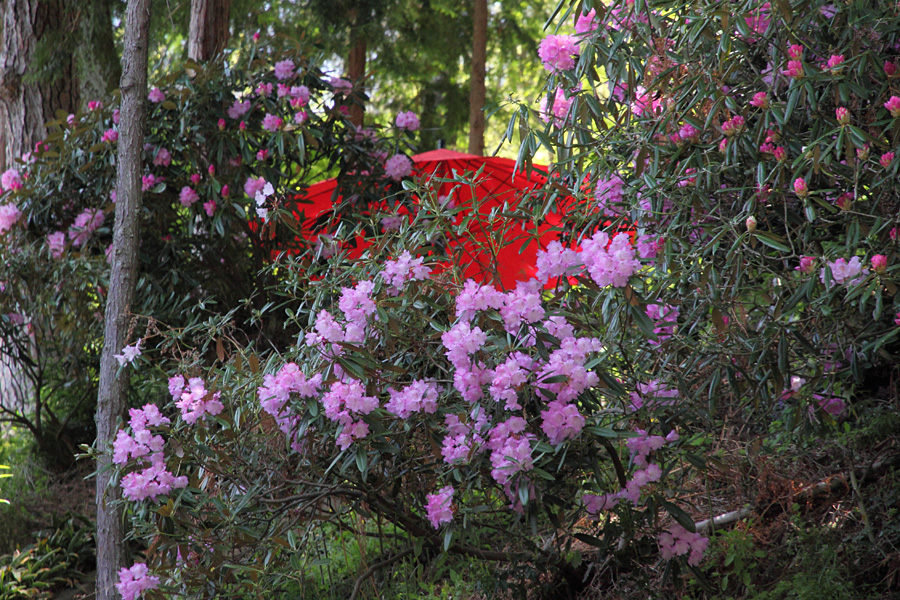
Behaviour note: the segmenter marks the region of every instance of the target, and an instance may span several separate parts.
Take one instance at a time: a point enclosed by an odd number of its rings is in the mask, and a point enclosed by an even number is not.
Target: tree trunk
[[[82,102],[100,99],[110,93],[118,86],[121,76],[121,67],[114,40],[111,13],[111,0],[83,0],[79,7],[77,17],[81,37],[76,52],[79,92]]]
[[[115,584],[119,569],[125,565],[122,510],[110,504],[121,496],[119,486],[109,484],[112,474],[109,448],[114,436],[117,418],[124,412],[127,375],[117,376],[117,362],[114,356],[125,346],[137,272],[137,257],[139,237],[139,216],[141,208],[141,159],[147,91],[148,47],[150,12],[150,0],[128,0],[125,18],[125,40],[121,86],[122,96],[117,161],[117,198],[113,236],[113,247],[109,289],[105,315],[104,344],[101,358],[98,402],[96,414],[98,461],[98,474],[96,488],[97,520],[97,594],[98,600],[113,600],[116,596]]]
[[[361,35],[355,37],[348,58],[348,77],[354,84],[354,88],[356,99],[350,106],[350,121],[358,127],[362,127],[364,120],[364,101],[362,97],[364,93],[364,80],[366,65],[366,39]]]
[[[229,25],[231,0],[191,0],[191,7],[188,44],[188,57],[193,60],[199,62],[209,61],[224,50],[229,38]]]
[[[488,21],[487,0],[474,0],[473,21],[473,49],[471,69],[470,92],[469,140],[468,153],[480,156],[484,154],[484,137],[485,127],[484,108],[486,101],[486,85],[487,21]]]
[[[53,54],[46,60],[52,62],[53,77],[42,77],[40,81],[36,81],[34,65],[35,50],[39,42],[53,43],[55,34],[64,35],[70,14],[62,2],[51,0],[4,0],[0,5],[0,17],[2,21],[2,38],[0,42],[0,141],[2,148],[0,155],[0,169],[4,170],[13,166],[23,153],[32,151],[35,143],[46,137],[45,122],[55,118],[56,109],[73,113],[78,103],[78,92],[74,77],[75,67],[73,57],[64,51]]]

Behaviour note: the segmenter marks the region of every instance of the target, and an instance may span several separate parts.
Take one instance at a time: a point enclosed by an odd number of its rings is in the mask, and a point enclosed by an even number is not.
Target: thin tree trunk
[[[348,77],[354,84],[355,93],[358,101],[350,105],[350,121],[358,127],[362,127],[364,120],[364,103],[362,97],[364,93],[364,80],[366,65],[366,39],[361,35],[355,37],[348,58]]]
[[[111,13],[111,0],[83,0],[78,9],[77,19],[81,37],[76,52],[79,91],[82,102],[101,99],[117,87],[121,77],[121,67],[114,40]]]
[[[78,102],[78,95],[73,58],[64,53],[53,57],[54,69],[53,77],[40,81],[32,81],[35,49],[39,41],[45,37],[66,28],[70,14],[62,2],[51,0],[4,0],[0,5],[0,17],[2,21],[2,38],[0,42],[0,139],[3,145],[0,155],[0,170],[10,168],[23,153],[32,151],[35,143],[46,138],[45,122],[55,118],[56,109],[73,112]]]
[[[485,121],[483,110],[486,102],[486,84],[487,23],[488,19],[487,0],[474,0],[473,21],[473,49],[471,69],[470,92],[469,140],[468,153],[480,156],[484,154],[484,143]]]
[[[188,46],[188,55],[190,59],[200,62],[209,61],[224,50],[229,38],[229,25],[231,0],[191,0],[191,7]]]
[[[116,596],[115,584],[119,570],[125,563],[123,536],[122,511],[110,503],[120,497],[119,486],[110,485],[111,466],[108,448],[114,437],[117,418],[123,414],[127,376],[117,377],[117,362],[114,357],[125,345],[136,279],[141,201],[141,164],[147,83],[150,0],[128,0],[125,19],[125,40],[121,86],[122,96],[117,162],[117,191],[110,282],[105,315],[104,345],[101,358],[98,401],[96,417],[99,460],[96,490],[97,516],[97,594],[98,600],[113,600]]]

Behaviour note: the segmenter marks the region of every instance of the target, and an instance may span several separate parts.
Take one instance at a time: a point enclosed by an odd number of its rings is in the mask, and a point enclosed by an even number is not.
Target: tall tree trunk
[[[117,87],[121,77],[121,67],[114,40],[111,13],[111,0],[82,0],[77,10],[78,26],[81,37],[76,52],[79,91],[82,102],[101,99]]]
[[[191,0],[191,7],[188,44],[188,55],[190,59],[200,62],[208,61],[223,51],[227,44],[229,37],[229,27],[231,0]]]
[[[109,445],[113,440],[117,419],[124,411],[127,376],[117,377],[117,362],[114,356],[125,346],[137,272],[137,256],[139,237],[139,216],[141,208],[141,166],[147,84],[150,0],[128,0],[125,19],[125,40],[121,86],[122,96],[117,161],[117,198],[113,236],[113,248],[110,281],[105,314],[104,344],[101,359],[98,401],[96,414],[98,459],[98,476],[96,482],[97,526],[97,597],[101,600],[113,600],[116,596],[115,584],[118,572],[125,562],[123,536],[122,510],[110,504],[121,496],[119,486],[110,485],[111,467]]]
[[[49,59],[53,61],[53,77],[35,78],[34,66],[35,49],[41,40],[52,42],[54,33],[64,34],[70,15],[63,2],[56,0],[4,0],[0,5],[0,17],[2,21],[2,38],[0,42],[0,141],[2,148],[0,155],[0,169],[10,168],[23,153],[31,151],[36,143],[46,136],[45,123],[55,117],[56,109],[73,113],[78,103],[74,59],[63,50]]]
[[[469,141],[468,153],[480,156],[484,154],[484,137],[485,127],[484,108],[486,101],[486,84],[487,23],[488,19],[487,0],[474,0],[473,21],[473,48],[471,69],[470,90]]]
[[[348,77],[354,84],[355,97],[356,101],[350,105],[350,121],[358,127],[362,127],[364,122],[364,102],[362,96],[364,93],[364,80],[366,65],[366,39],[362,34],[357,32],[352,37],[353,40],[349,54],[347,63]]]

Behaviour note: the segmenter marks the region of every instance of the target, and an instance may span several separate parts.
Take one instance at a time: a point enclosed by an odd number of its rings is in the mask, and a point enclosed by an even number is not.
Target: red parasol
[[[441,149],[412,156],[414,175],[433,188],[437,196],[448,196],[460,209],[455,224],[466,222],[466,234],[448,242],[448,251],[463,267],[463,275],[481,282],[498,284],[507,290],[515,287],[516,281],[529,279],[534,275],[537,249],[558,238],[558,232],[550,231],[559,221],[559,215],[549,214],[535,232],[535,224],[507,218],[491,218],[491,211],[501,212],[505,204],[513,210],[525,194],[543,187],[547,180],[546,172],[534,167],[530,172],[516,171],[514,160],[498,157],[484,157]],[[302,200],[295,208],[295,214],[303,213],[302,232],[308,242],[315,241],[317,228],[332,209],[338,181],[329,179],[310,186]],[[359,256],[369,243],[359,235],[353,256]],[[472,181],[472,186],[440,179],[453,179],[456,174]],[[535,236],[540,243],[524,243]],[[495,281],[494,272],[500,277]]]

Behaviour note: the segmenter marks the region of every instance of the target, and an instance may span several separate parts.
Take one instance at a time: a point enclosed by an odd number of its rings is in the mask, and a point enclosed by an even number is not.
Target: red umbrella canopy
[[[547,175],[536,167],[529,172],[517,171],[513,160],[499,157],[484,157],[442,149],[413,155],[413,176],[432,188],[437,197],[446,196],[451,205],[459,208],[455,225],[465,224],[464,233],[449,241],[447,250],[463,268],[464,277],[513,289],[517,281],[530,279],[536,271],[536,252],[559,236],[550,229],[560,221],[558,215],[548,215],[543,223],[535,228],[533,223],[497,216],[505,204],[514,210],[524,195],[545,186]],[[323,232],[322,224],[328,221],[337,197],[338,182],[333,178],[310,186],[293,209],[298,218],[302,215],[302,233],[308,242],[314,242],[318,234]],[[350,252],[351,257],[360,255],[369,244],[362,236],[358,236],[356,248]],[[453,180],[459,176],[471,182],[470,186]],[[332,229],[326,225],[324,232]],[[536,236],[539,243],[532,241]]]

